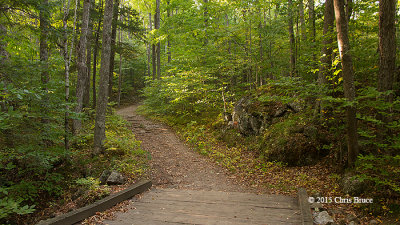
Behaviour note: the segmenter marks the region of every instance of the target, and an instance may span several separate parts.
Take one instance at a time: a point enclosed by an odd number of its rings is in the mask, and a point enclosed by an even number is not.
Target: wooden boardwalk
[[[143,195],[141,199],[134,198],[132,202],[132,209],[124,213],[118,213],[116,219],[112,221],[105,221],[104,223],[110,225],[147,225],[170,224],[213,224],[217,225],[234,224],[261,224],[259,225],[269,224],[273,225],[278,224],[302,224],[302,219],[300,210],[297,199],[288,196],[266,195],[261,195],[246,193],[233,192],[186,190],[177,189],[153,189]]]

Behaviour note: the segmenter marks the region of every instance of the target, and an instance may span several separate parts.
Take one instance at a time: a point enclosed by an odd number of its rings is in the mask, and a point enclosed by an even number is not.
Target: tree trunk
[[[40,24],[40,44],[39,46],[40,50],[39,50],[41,66],[41,76],[42,88],[46,93],[44,96],[43,103],[42,101],[41,107],[45,116],[41,119],[42,123],[48,123],[47,114],[48,110],[48,97],[47,93],[48,91],[48,87],[47,87],[50,77],[49,78],[48,65],[48,32],[49,20],[50,16],[48,6],[48,0],[42,0],[42,2],[40,6],[39,18]]]
[[[110,70],[111,45],[112,33],[113,7],[113,0],[106,0],[105,3],[104,16],[102,44],[101,63],[100,71],[99,92],[98,101],[96,107],[96,113],[94,133],[94,153],[95,155],[99,154],[103,152],[103,146],[105,138],[105,126],[106,112],[108,100],[108,86]]]
[[[302,42],[306,41],[306,29],[304,17],[304,7],[303,0],[299,0],[299,11],[300,23],[301,39]]]
[[[343,80],[344,90],[344,94],[347,101],[352,102],[355,100],[355,95],[354,76],[352,58],[349,52],[350,48],[348,34],[348,25],[347,20],[344,9],[344,0],[334,0],[334,7],[336,20],[337,34],[338,44],[342,67]],[[358,142],[357,127],[356,108],[354,105],[346,107],[347,129],[348,160],[348,164],[351,168],[354,164],[358,155]]]
[[[89,24],[87,40],[87,60],[86,64],[87,68],[87,73],[85,79],[85,84],[83,102],[83,107],[89,107],[90,103],[90,82],[91,72],[92,52],[93,30],[93,18],[92,20],[90,16],[89,20]],[[95,0],[90,0],[90,15],[93,15],[95,3]]]
[[[120,106],[121,98],[122,74],[122,63],[123,57],[122,52],[122,43],[123,33],[121,28],[119,31],[119,42],[120,54],[119,69],[118,86],[118,93],[117,100],[118,106]],[[122,23],[124,19],[122,13],[120,16],[120,20]],[[124,3],[124,1],[122,0],[122,6]]]
[[[380,56],[379,65],[378,88],[378,91],[385,92],[393,89],[394,76],[396,72],[396,29],[395,24],[396,6],[397,0],[380,0],[379,3],[379,52]],[[393,95],[385,95],[385,101],[392,102]]]
[[[168,36],[167,45],[167,49],[168,63],[171,63],[172,59],[171,51],[171,47],[170,36]],[[171,16],[169,7],[167,10],[167,17],[169,18]],[[167,1],[168,7],[170,3],[170,2],[171,1]]]
[[[118,23],[117,24],[118,19],[118,15],[119,9],[120,0],[114,0],[114,9],[112,21],[112,29],[111,46],[110,65],[109,71],[110,69],[109,78],[108,92],[110,100],[111,102],[113,95],[112,89],[113,83],[113,76],[115,60],[116,42],[116,35]]]
[[[157,76],[156,74],[157,79],[160,79],[161,75],[161,44],[158,40],[156,48],[157,72]],[[155,25],[155,29],[160,29],[160,0],[156,0],[156,16]]]
[[[148,76],[152,75],[151,74],[151,46],[152,46],[150,42],[147,45],[147,66]],[[152,29],[152,17],[150,12],[149,14],[149,20],[148,29],[150,33]]]
[[[321,52],[322,57],[321,58],[321,62],[318,80],[320,85],[321,84],[325,84],[328,82],[327,81],[326,77],[330,75],[331,75],[331,70],[332,48],[333,39],[332,34],[334,22],[334,17],[333,0],[326,0],[325,3],[324,19],[323,36],[323,46]]]
[[[121,98],[121,94],[122,78],[122,63],[123,57],[121,53],[120,54],[119,71],[118,88],[118,96],[117,103],[118,101],[118,106],[120,106]],[[119,41],[121,45],[122,42],[122,30],[120,30]]]
[[[311,48],[313,59],[313,66],[315,66],[316,58],[315,45],[316,45],[315,41],[316,37],[316,33],[315,16],[315,5],[314,0],[310,0],[308,1],[309,13],[309,30],[310,36],[309,34],[311,44]]]
[[[98,27],[96,33],[96,37],[93,55],[93,70],[92,87],[92,91],[93,99],[92,97],[93,104],[92,108],[95,109],[96,107],[97,100],[96,85],[97,66],[97,60],[99,43],[101,26],[102,22],[102,16],[99,16]],[[103,1],[101,0],[100,5],[99,15],[101,15],[103,11]]]
[[[69,8],[71,1],[72,0],[68,0],[67,4],[64,4],[63,7],[64,14],[63,19],[63,27],[64,31],[63,44],[63,50],[65,70],[65,111],[64,126],[65,130],[64,143],[65,150],[69,151],[69,103],[70,81],[69,74],[72,51],[74,47],[74,45],[76,22],[77,12],[78,0],[75,0],[75,4],[74,17],[72,39],[71,43],[71,47],[69,49],[68,40],[68,24]]]
[[[295,40],[293,26],[293,21],[292,4],[292,0],[288,0],[288,26],[289,32],[290,50],[290,75],[293,76],[295,75],[296,71],[296,67],[295,48]]]
[[[9,54],[6,49],[7,43],[5,39],[4,38],[6,37],[7,33],[7,29],[5,25],[0,23],[0,66],[2,66],[8,59],[9,58]]]
[[[86,59],[87,49],[87,41],[89,24],[90,14],[90,0],[84,0],[83,9],[82,19],[81,32],[79,44],[79,49],[77,59],[78,74],[77,79],[76,90],[76,94],[77,104],[75,108],[75,113],[82,113],[83,105],[83,98],[85,90],[85,80],[87,76],[87,66],[86,62],[87,58]],[[79,132],[82,126],[82,121],[79,119],[74,119],[73,122],[73,130],[75,134]]]
[[[152,47],[152,77],[154,81],[157,77],[157,66],[156,61],[157,63],[156,50],[156,46],[153,42]],[[155,13],[154,17],[154,21],[158,20],[157,19],[157,15]],[[154,23],[156,23],[155,21]]]
[[[48,35],[49,17],[48,0],[42,0],[42,1],[39,18],[40,22],[40,51],[41,71],[41,80],[43,87],[43,88],[46,92],[48,90],[47,85],[49,81],[48,64]]]
[[[325,3],[324,19],[323,36],[323,44],[321,52],[321,62],[319,68],[318,79],[318,83],[321,87],[327,84],[327,77],[332,75],[331,69],[332,65],[332,47],[333,39],[332,35],[334,22],[334,17],[333,0],[326,0]],[[324,108],[319,99],[316,106],[316,113],[323,115]],[[321,98],[322,96],[322,88],[321,90]]]

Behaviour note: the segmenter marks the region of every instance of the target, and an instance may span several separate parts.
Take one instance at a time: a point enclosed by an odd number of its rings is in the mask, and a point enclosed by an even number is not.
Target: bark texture
[[[93,104],[92,108],[94,109],[96,108],[97,100],[96,84],[97,66],[98,49],[99,45],[100,33],[102,22],[102,16],[99,16],[98,25],[96,33],[96,38],[94,47],[93,58],[93,66],[92,91],[93,99],[92,97]],[[103,1],[101,1],[100,6],[99,14],[101,15],[103,12]]]
[[[318,79],[318,83],[321,84],[325,84],[328,82],[327,81],[326,77],[331,75],[332,74],[330,69],[332,64],[331,60],[332,56],[333,30],[334,20],[334,13],[333,0],[326,0],[325,3],[324,17],[323,38],[323,44],[321,52],[322,55],[321,60],[321,64],[319,70]]]
[[[113,84],[113,76],[115,60],[116,44],[116,36],[118,24],[118,16],[120,0],[114,0],[114,8],[112,22],[112,27],[111,46],[110,65],[109,71],[110,69],[109,78],[109,83],[108,90],[110,101],[112,98],[112,94],[113,94],[112,90]]]
[[[345,98],[350,102],[354,101],[355,97],[354,74],[353,67],[352,58],[349,52],[350,49],[348,33],[348,25],[346,16],[344,8],[344,0],[334,0],[334,6],[336,22],[338,45],[341,59],[343,79],[344,91]],[[353,166],[357,156],[359,152],[358,149],[357,123],[356,114],[356,110],[355,106],[349,106],[346,108],[347,130],[348,161],[348,165],[351,167]]]
[[[98,101],[96,107],[96,113],[94,133],[94,155],[99,154],[103,152],[103,146],[105,138],[105,126],[106,112],[108,101],[108,87],[110,68],[111,45],[112,33],[113,4],[113,0],[105,0],[104,18],[103,29],[102,41],[103,39],[102,48],[101,61],[99,86]]]
[[[47,90],[47,85],[49,81],[48,64],[48,37],[49,17],[50,17],[48,9],[48,0],[42,0],[42,3],[40,7],[39,17],[40,23],[40,50],[41,72],[41,81],[44,86],[44,90],[48,91]]]
[[[379,3],[379,51],[380,55],[379,66],[378,87],[378,91],[385,92],[393,89],[394,76],[396,72],[396,31],[395,24],[396,6],[397,0],[380,0]],[[385,101],[392,102],[392,94],[385,97]]]
[[[295,45],[295,40],[293,26],[293,18],[292,7],[293,5],[292,0],[288,0],[288,28],[289,32],[290,50],[290,75],[293,76],[295,75],[296,67]]]
[[[149,77],[151,74],[151,44],[150,41],[147,45],[147,71]],[[152,16],[150,12],[149,14],[149,18],[148,31],[151,32],[152,28]]]
[[[77,104],[75,108],[75,113],[82,113],[83,105],[83,98],[86,86],[87,72],[88,69],[87,64],[87,46],[88,40],[87,42],[89,24],[90,14],[90,0],[84,0],[83,9],[82,19],[81,32],[78,51],[77,60],[78,74],[77,78],[76,91],[76,98]],[[78,133],[82,126],[82,121],[79,119],[75,119],[73,122],[73,127],[74,133]]]
[[[323,43],[321,53],[321,62],[319,68],[318,79],[318,83],[321,89],[320,93],[321,97],[323,94],[322,87],[327,84],[327,77],[331,77],[332,73],[331,69],[332,65],[332,57],[333,49],[332,51],[333,36],[334,14],[333,0],[326,0],[325,3],[324,16],[323,39]],[[321,100],[317,100],[316,109],[315,113],[322,115],[324,115],[324,110],[323,105]]]
[[[158,40],[156,48],[156,59],[157,71],[156,78],[159,79],[160,79],[161,75],[161,44]],[[156,14],[155,25],[155,29],[160,29],[160,0],[156,0]]]

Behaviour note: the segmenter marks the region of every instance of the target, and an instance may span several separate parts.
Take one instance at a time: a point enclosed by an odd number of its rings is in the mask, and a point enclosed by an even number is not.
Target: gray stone
[[[359,223],[355,221],[352,221],[347,224],[349,225],[358,225]]]
[[[334,222],[333,218],[329,215],[327,211],[324,211],[320,212],[314,213],[314,223],[321,225],[323,225],[330,224]]]
[[[106,184],[106,182],[111,173],[111,171],[109,170],[104,170],[99,178],[100,184],[102,185]]]
[[[372,220],[368,223],[372,225],[373,224],[378,224],[378,221],[376,220]]]
[[[357,196],[365,192],[368,187],[366,182],[365,181],[361,181],[360,179],[355,177],[348,174],[349,175],[345,175],[342,180],[343,192],[351,196]]]
[[[123,184],[125,183],[125,179],[119,172],[113,171],[112,171],[110,175],[107,179],[106,183],[109,185],[118,185]]]

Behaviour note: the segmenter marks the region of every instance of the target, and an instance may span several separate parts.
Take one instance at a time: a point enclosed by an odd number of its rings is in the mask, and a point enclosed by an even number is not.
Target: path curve
[[[103,221],[109,225],[161,225],[196,224],[219,225],[223,224],[230,225],[265,224],[275,225],[280,224],[284,225],[289,224],[295,225],[302,224],[300,210],[296,199],[288,196],[268,195],[258,195],[249,187],[237,184],[229,176],[226,170],[218,166],[208,158],[197,153],[184,144],[170,128],[160,123],[151,121],[135,113],[138,106],[134,105],[121,109],[117,113],[132,123],[132,129],[138,140],[142,141],[142,148],[152,155],[150,163],[153,183],[155,187],[150,191],[131,200],[131,209],[124,213],[118,213],[113,221]]]
[[[246,186],[238,184],[234,181],[234,177],[230,177],[227,170],[217,165],[208,158],[199,154],[182,142],[176,134],[167,126],[158,122],[152,121],[136,113],[138,105],[132,105],[116,111],[118,114],[124,117],[128,122],[132,123],[132,130],[138,140],[142,142],[141,147],[150,153],[152,157],[150,162],[151,170],[151,178],[155,186],[169,188],[199,190],[229,191],[242,192],[255,192],[255,190]]]

